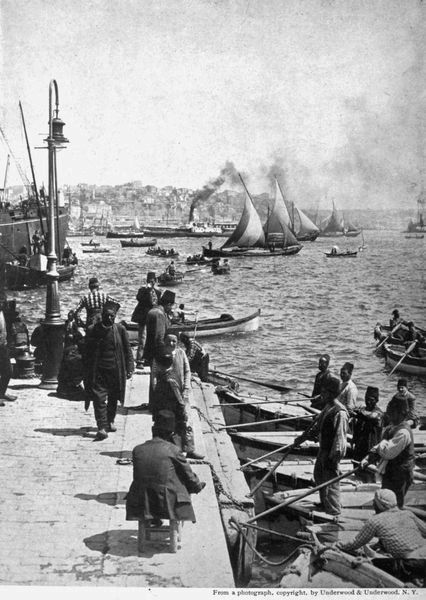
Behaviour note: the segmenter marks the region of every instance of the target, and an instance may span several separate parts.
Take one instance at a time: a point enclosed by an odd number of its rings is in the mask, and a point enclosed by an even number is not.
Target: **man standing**
[[[126,502],[126,520],[144,520],[157,522],[162,519],[166,519],[196,521],[191,501],[190,494],[201,492],[206,484],[200,481],[179,449],[173,442],[172,436],[175,428],[175,420],[172,412],[165,410],[159,413],[152,429],[152,440],[137,446],[133,449],[133,481],[128,492]]]
[[[161,292],[155,288],[156,278],[155,272],[147,272],[147,282],[146,286],[142,287],[138,290],[136,298],[138,302],[137,306],[136,306],[131,318],[132,321],[138,323],[138,346],[136,360],[136,367],[143,367],[143,354],[146,338],[146,334],[147,330],[146,323],[148,312],[153,308],[158,306]]]
[[[340,377],[342,382],[340,388],[340,393],[338,399],[346,408],[350,414],[355,409],[358,393],[357,387],[351,378],[354,366],[353,363],[345,362],[341,369],[340,373]]]
[[[382,488],[390,489],[395,493],[399,509],[403,508],[405,496],[413,480],[413,474],[415,462],[414,443],[412,428],[407,420],[409,410],[407,401],[403,399],[397,403],[393,404],[387,413],[391,424],[384,429],[382,440],[376,445],[372,447],[368,456],[360,463],[364,468],[370,462],[374,462],[378,457],[380,460],[376,471],[382,476]]]
[[[16,400],[17,396],[6,393],[12,373],[12,370],[8,346],[7,333],[7,328],[4,313],[6,298],[4,297],[0,299],[0,406],[5,406],[4,400],[12,402]]]
[[[408,383],[406,378],[400,378],[397,383],[397,392],[391,399],[386,408],[384,419],[384,424],[387,425],[390,423],[390,412],[394,406],[405,405],[405,401],[408,406],[408,412],[406,422],[413,428],[417,427],[418,423],[418,418],[416,412],[416,398],[412,393],[408,391]]]
[[[348,415],[346,408],[337,400],[341,386],[338,378],[331,375],[324,384],[322,395],[326,403],[318,418],[317,425],[319,432],[319,450],[314,469],[314,477],[315,485],[319,485],[340,476],[339,461],[345,457],[347,445]],[[340,496],[340,483],[336,482],[324,488],[319,491],[321,507],[327,514],[339,515],[341,511]]]
[[[315,378],[314,387],[312,393],[311,399],[311,403],[312,407],[319,409],[323,408],[325,404],[325,401],[322,397],[322,392],[326,383],[330,377],[332,377],[329,367],[330,360],[330,356],[327,354],[322,354],[319,359],[318,368],[319,372],[317,374]]]
[[[172,291],[166,290],[160,298],[158,306],[153,308],[148,312],[146,320],[146,340],[144,348],[143,358],[151,365],[154,358],[161,359],[165,354],[165,350],[164,339],[168,329],[171,324],[171,318],[173,306],[175,302],[175,295]]]
[[[368,385],[365,395],[365,407],[356,408],[354,412],[353,441],[353,458],[358,461],[362,460],[368,453],[372,447],[380,442],[382,435],[382,431],[383,411],[377,406],[379,399],[379,388]]]
[[[98,431],[95,439],[99,441],[108,438],[108,431],[113,432],[117,430],[114,423],[117,410],[117,402],[124,403],[126,384],[126,379],[130,378],[134,370],[134,361],[126,329],[120,324],[115,324],[116,309],[108,301],[103,307],[101,320],[90,326],[87,332],[84,354],[84,364],[86,369],[85,386],[87,395],[86,402],[86,411],[92,399]]]
[[[83,297],[81,299],[75,311],[76,318],[78,318],[80,312],[85,308],[87,313],[86,320],[86,328],[93,324],[101,319],[102,309],[107,301],[116,305],[116,311],[120,306],[120,304],[106,293],[99,290],[99,280],[95,277],[89,278],[89,293]]]
[[[191,371],[197,374],[201,381],[207,381],[209,369],[209,354],[205,352],[203,348],[195,339],[190,337],[187,333],[182,332],[180,335],[180,341],[183,345],[188,359]]]

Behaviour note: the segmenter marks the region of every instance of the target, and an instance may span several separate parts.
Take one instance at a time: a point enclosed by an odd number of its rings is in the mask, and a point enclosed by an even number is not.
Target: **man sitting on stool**
[[[133,462],[133,480],[128,493],[126,503],[126,520],[140,520],[153,521],[154,526],[161,524],[161,519],[196,522],[195,516],[189,494],[200,493],[206,484],[200,481],[179,449],[173,442],[172,436],[175,428],[175,417],[171,411],[165,410],[159,412],[152,428],[152,439],[135,447],[132,454]]]

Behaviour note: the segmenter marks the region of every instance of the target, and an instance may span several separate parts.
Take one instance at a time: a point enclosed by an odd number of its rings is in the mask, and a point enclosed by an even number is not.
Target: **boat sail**
[[[344,227],[343,232],[344,236],[349,237],[356,237],[361,234],[362,229],[354,225],[349,221],[346,219],[344,219]]]
[[[245,192],[245,201],[243,211],[240,219],[234,230],[221,248],[216,249],[203,247],[203,255],[212,257],[225,256],[258,257],[297,254],[302,247],[290,230],[286,223],[289,218],[284,202],[276,201],[266,224],[262,226],[261,220],[243,180],[240,176]]]
[[[303,211],[296,206],[294,202],[286,199],[280,185],[276,179],[276,197],[280,195],[285,205],[288,218],[288,226],[298,241],[313,241],[319,236],[319,229]]]
[[[329,217],[322,222],[320,228],[320,237],[327,237],[344,236],[344,223],[343,219],[339,215],[336,207],[334,201],[332,201],[333,208],[332,213]]]
[[[422,233],[426,232],[426,228],[424,220],[424,210],[426,203],[426,194],[423,188],[417,199],[417,221],[410,220],[409,224],[408,224],[406,232],[409,233]]]

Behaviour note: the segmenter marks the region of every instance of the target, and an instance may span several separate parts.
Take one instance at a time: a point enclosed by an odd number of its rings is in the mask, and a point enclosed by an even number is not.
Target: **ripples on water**
[[[258,308],[262,308],[261,325],[257,332],[206,339],[204,343],[216,368],[242,375],[249,373],[253,377],[282,379],[310,393],[320,353],[327,352],[331,355],[331,367],[337,374],[345,360],[355,364],[353,378],[363,395],[367,384],[380,387],[380,405],[384,405],[394,392],[398,375],[389,376],[383,359],[374,355],[373,328],[377,321],[387,322],[393,309],[399,308],[402,316],[426,328],[424,308],[425,288],[425,239],[407,239],[397,231],[369,231],[364,234],[367,248],[354,259],[327,259],[324,254],[336,241],[342,249],[355,248],[361,243],[358,238],[345,240],[318,239],[313,243],[306,243],[297,256],[256,259],[231,259],[231,275],[214,277],[209,271],[189,273],[179,287],[175,288],[178,303],[199,309],[199,318],[229,313],[236,317],[245,316]],[[60,284],[61,309],[64,319],[68,310],[76,306],[79,298],[87,289],[88,278],[97,274],[104,290],[121,301],[120,319],[129,319],[135,305],[135,297],[138,287],[144,283],[148,269],[161,273],[168,264],[168,259],[147,256],[144,248],[122,249],[119,240],[101,239],[112,251],[108,254],[83,254],[80,243],[84,238],[70,238],[69,242],[78,255],[80,263],[73,281]],[[45,311],[45,290],[32,290],[16,293],[23,314],[32,328]],[[200,252],[203,239],[190,238],[159,241],[162,247],[173,247],[181,253],[176,266],[185,271],[186,255]],[[426,380],[409,375],[409,387],[417,395],[420,407],[426,408]],[[223,242],[223,238],[215,238],[214,247]]]

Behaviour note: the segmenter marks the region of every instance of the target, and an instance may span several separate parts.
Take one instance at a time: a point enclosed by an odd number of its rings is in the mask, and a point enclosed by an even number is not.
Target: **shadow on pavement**
[[[110,451],[100,452],[101,457],[102,456],[108,456],[113,458],[124,459],[131,459],[132,457],[132,451],[130,450],[123,450],[121,451]]]
[[[120,491],[118,492],[107,492],[96,495],[94,494],[87,494],[83,493],[77,494],[74,497],[79,499],[88,501],[95,500],[100,503],[105,504],[112,506],[119,504],[125,504],[125,499],[128,491]]]
[[[49,433],[56,436],[61,436],[65,437],[72,436],[77,436],[91,438],[93,439],[93,432],[97,433],[97,429],[92,427],[82,427],[77,429],[73,428],[38,428],[33,431],[37,431],[35,432]]]
[[[34,389],[38,388],[39,384],[39,382],[35,383],[34,383],[10,385],[7,387],[10,389],[17,390]]]
[[[90,550],[121,557],[138,556],[137,544],[138,530],[138,522],[134,521],[135,527],[131,530],[112,530],[93,535],[83,540],[85,544]],[[145,550],[141,556],[148,558],[158,554],[169,553],[167,542],[148,542]]]

